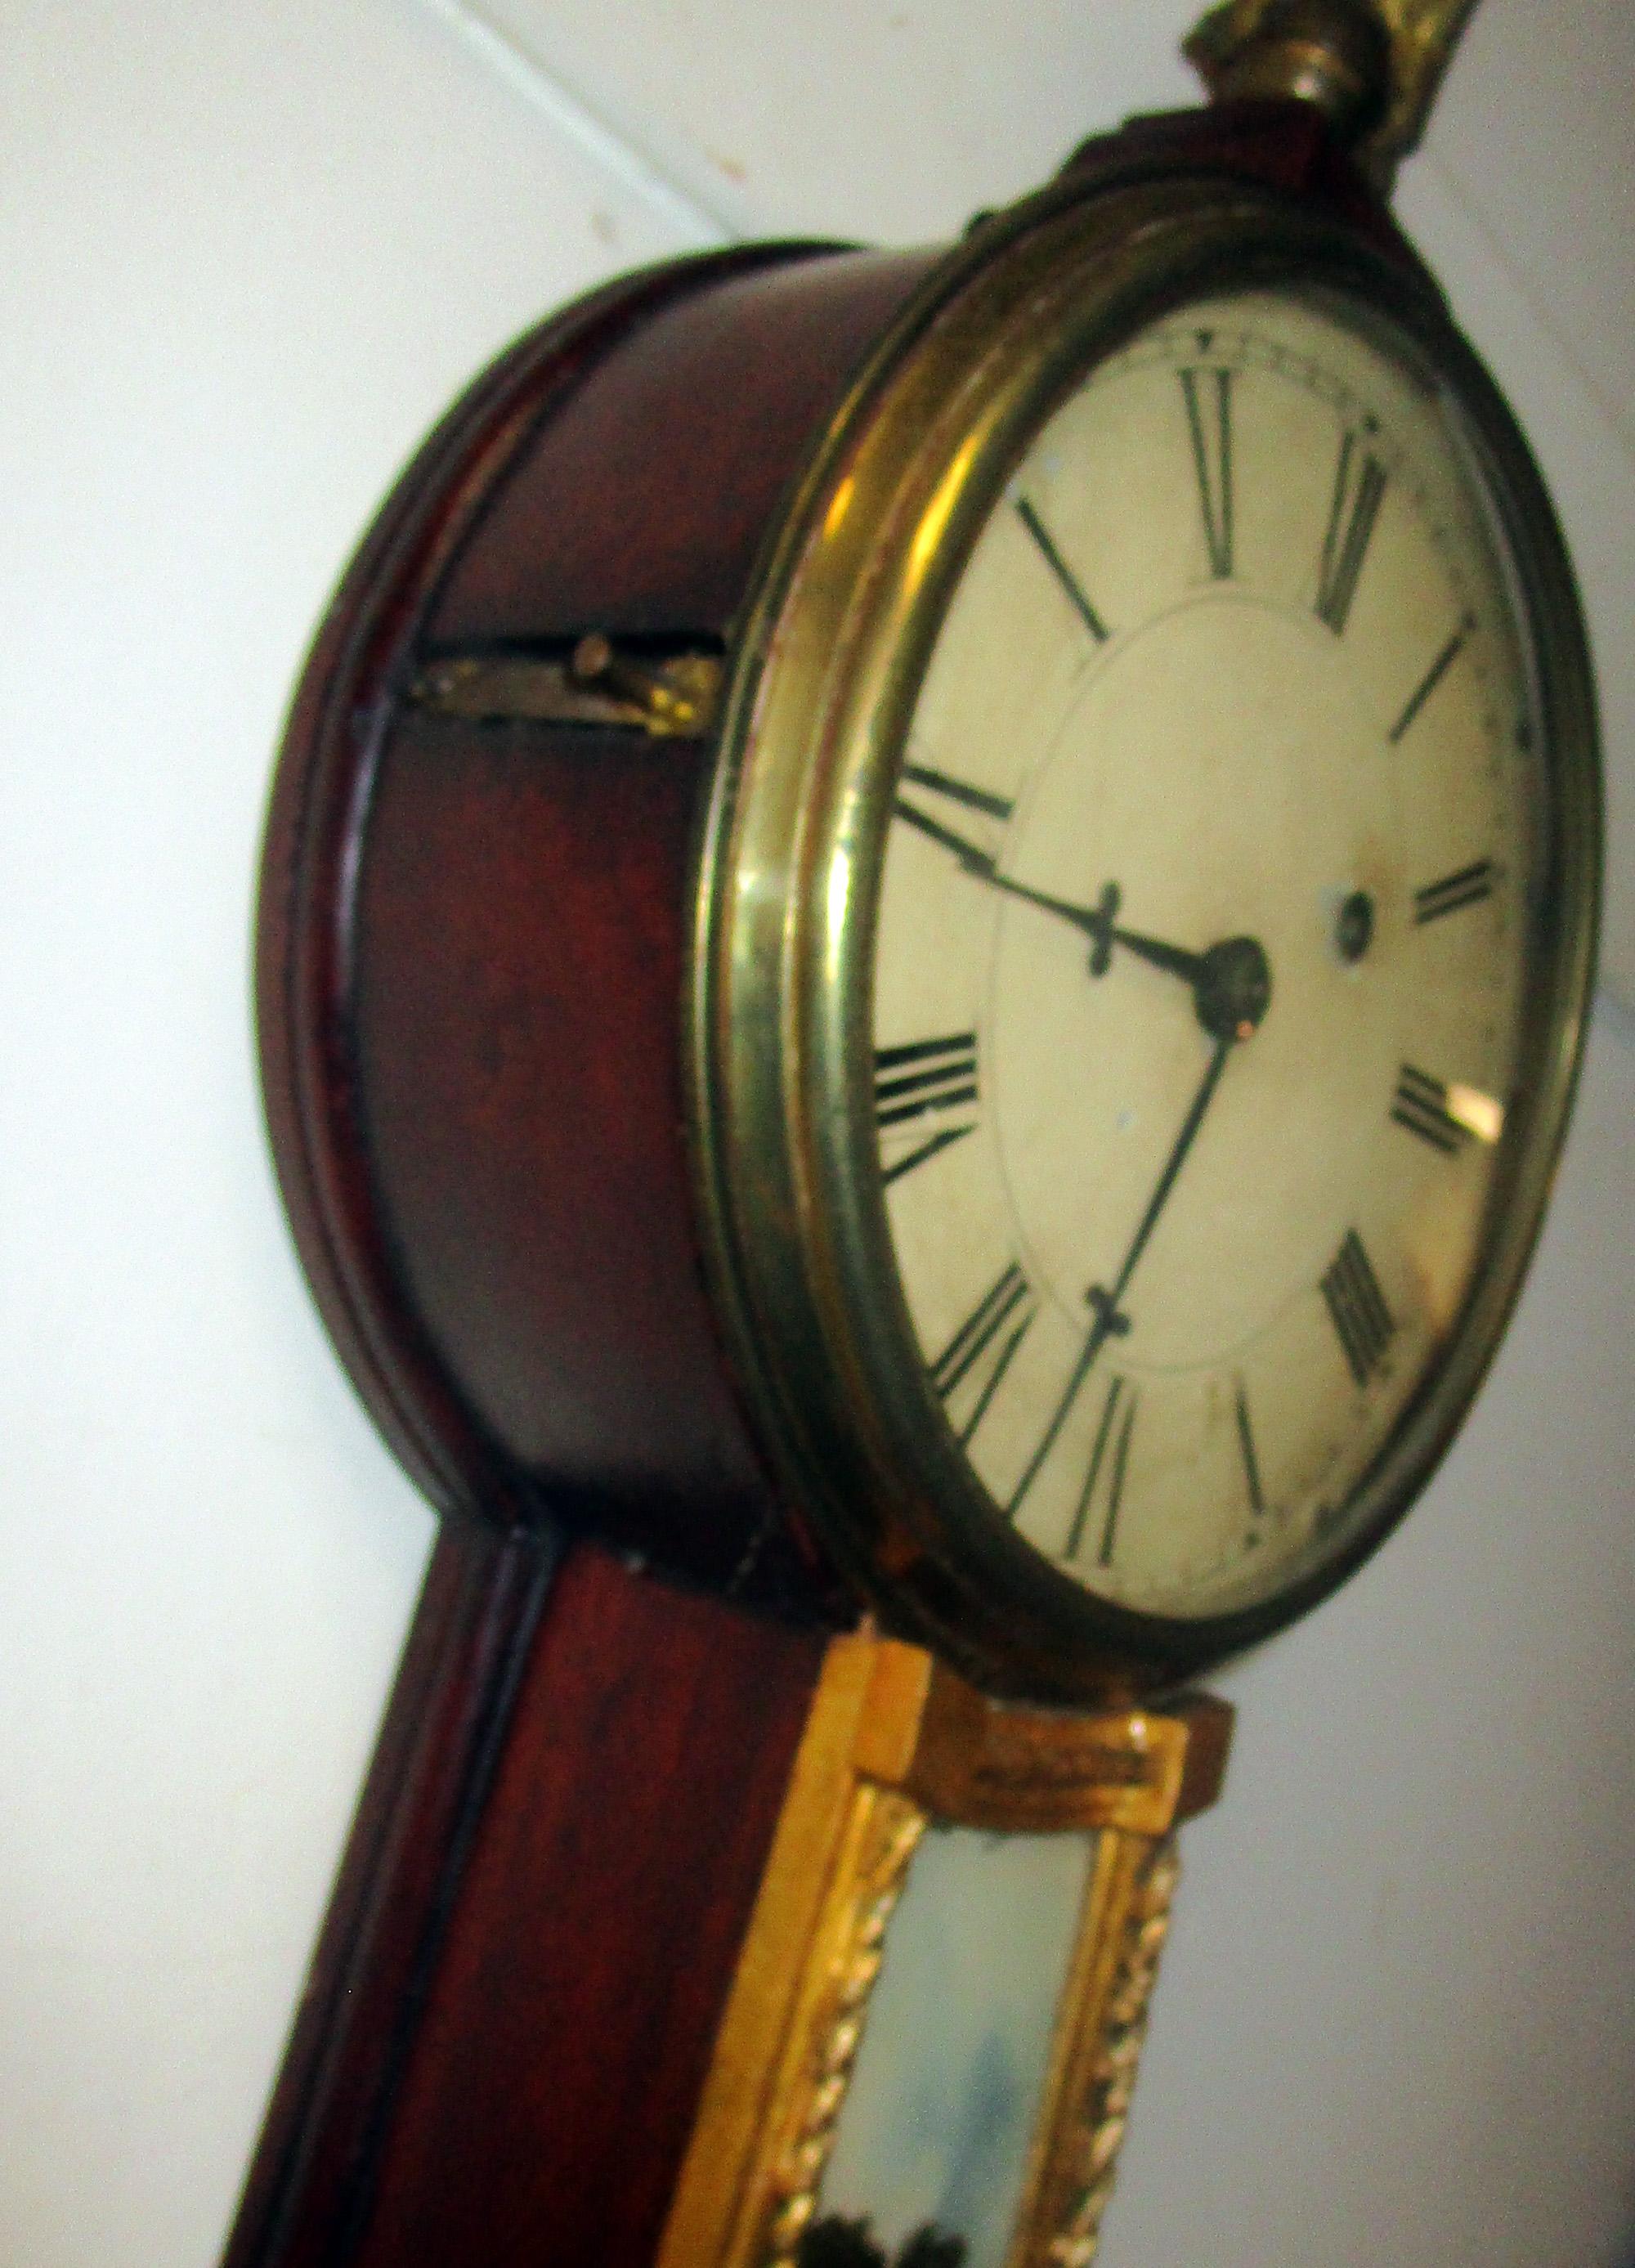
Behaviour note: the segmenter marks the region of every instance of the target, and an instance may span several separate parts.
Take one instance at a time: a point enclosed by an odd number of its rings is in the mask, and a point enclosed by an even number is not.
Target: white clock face
[[[1186,1617],[1254,1605],[1337,1543],[1354,1491],[1442,1354],[1484,1256],[1506,1113],[1521,1075],[1528,921],[1543,794],[1527,662],[1510,583],[1452,411],[1404,366],[1320,303],[1264,292],[1193,306],[1104,363],[1041,431],[977,540],[940,630],[909,734],[877,908],[873,1030],[879,1154],[895,1264],[930,1384],[998,1516],[1093,1592],[1138,1610]]]

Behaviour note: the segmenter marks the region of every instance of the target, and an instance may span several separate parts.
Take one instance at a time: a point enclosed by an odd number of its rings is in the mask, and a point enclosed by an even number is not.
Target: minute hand
[[[1108,883],[1096,907],[1078,904],[1027,885],[999,871],[995,858],[913,805],[902,800],[896,806],[897,815],[951,852],[964,872],[997,890],[1030,903],[1071,924],[1092,939],[1096,950],[1092,964],[1093,973],[1101,974],[1115,945],[1198,988],[1206,976],[1204,956],[1116,924],[1121,896],[1116,884]]]
[[[1236,1039],[1228,1032],[1216,1039],[1204,1076],[1189,1108],[1110,1292],[1094,1285],[1086,1295],[1095,1317],[1051,1419],[1011,1498],[1008,1509],[1014,1515],[1058,1437],[1107,1337],[1128,1331],[1130,1320],[1120,1313],[1120,1302],[1152,1235],[1203,1121]]]

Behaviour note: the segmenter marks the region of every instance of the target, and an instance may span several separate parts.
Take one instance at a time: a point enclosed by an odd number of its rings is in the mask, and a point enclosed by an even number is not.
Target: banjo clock
[[[1524,441],[1385,204],[1469,5],[1232,0],[1189,43],[1215,101],[1086,144],[1054,182],[936,254],[770,243],[674,261],[609,284],[503,356],[428,441],[370,532],[327,617],[295,703],[268,832],[258,970],[268,1116],[295,1239],[337,1350],[388,1441],[446,1516],[339,1884],[228,2253],[229,2268],[1042,2268],[1094,2251],[1173,1874],[1172,1829],[1219,1786],[1227,1717],[1193,1682],[1344,1581],[1407,1509],[1466,1412],[1519,1289],[1565,1125],[1592,977],[1600,814],[1593,688],[1570,567]],[[943,2186],[899,2229],[869,2182],[914,2088],[892,2043],[982,1970],[939,1971],[948,1920],[990,1897],[1040,1928],[1012,1984],[1002,2138],[950,2120]],[[982,2213],[954,2211],[960,2169],[999,2164]]]

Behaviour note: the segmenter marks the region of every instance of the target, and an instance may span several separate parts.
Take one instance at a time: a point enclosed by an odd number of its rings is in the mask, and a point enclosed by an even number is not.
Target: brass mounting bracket
[[[725,680],[725,666],[719,655],[689,651],[656,659],[630,654],[598,631],[581,637],[566,658],[543,659],[519,653],[446,654],[424,668],[409,690],[414,703],[432,713],[484,723],[565,724],[632,729],[663,739],[703,739],[714,729]]]
[[[1455,45],[1477,5],[1477,0],[1222,0],[1202,18],[1182,46],[1214,99],[1291,97],[1312,101],[1324,111],[1365,173],[1383,191],[1388,191],[1398,162],[1418,144]]]

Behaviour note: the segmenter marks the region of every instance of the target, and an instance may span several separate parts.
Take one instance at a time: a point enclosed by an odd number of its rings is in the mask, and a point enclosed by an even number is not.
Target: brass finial
[[[1476,4],[1476,0],[1223,0],[1201,18],[1182,48],[1216,99],[1284,96],[1308,101],[1321,108],[1365,171],[1382,190],[1388,188],[1398,162],[1418,143],[1454,48]]]

